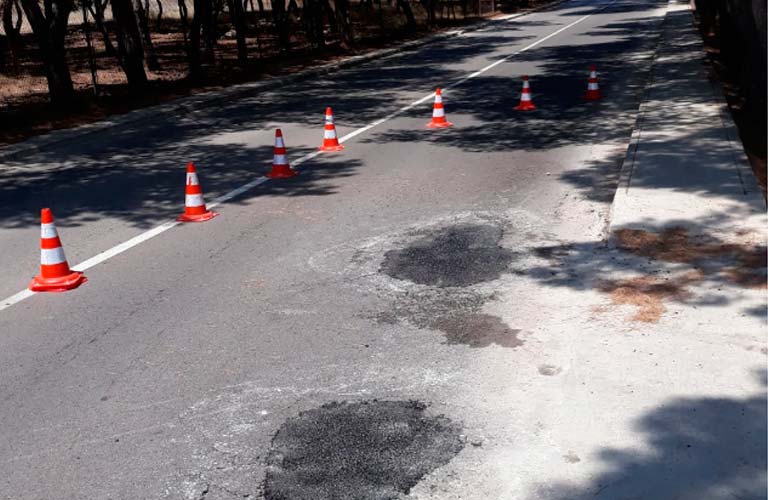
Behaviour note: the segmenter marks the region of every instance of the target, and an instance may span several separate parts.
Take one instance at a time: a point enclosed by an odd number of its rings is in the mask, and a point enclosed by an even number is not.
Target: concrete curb
[[[655,64],[664,35],[664,30],[670,8],[674,0],[668,0],[667,6],[653,53],[647,78],[643,90],[638,112],[632,131],[626,154],[621,167],[616,191],[609,210],[605,233],[605,242],[608,248],[616,248],[616,242],[611,229],[613,224],[615,207],[624,202],[629,188],[634,170],[636,156],[642,133],[644,117],[647,110],[649,96],[655,80],[654,75]]]
[[[57,130],[0,148],[0,161],[9,160],[20,155],[37,152],[52,145],[142,120],[147,117],[159,114],[176,114],[181,111],[188,111],[190,107],[197,108],[253,90],[271,90],[318,76],[330,74],[345,69],[361,65],[371,61],[399,57],[410,51],[435,42],[446,40],[465,33],[479,30],[494,24],[519,18],[566,2],[569,0],[556,0],[556,1],[518,13],[493,19],[480,21],[463,29],[433,34],[419,39],[406,42],[396,47],[376,50],[365,54],[347,57],[339,61],[300,71],[295,74],[235,85],[224,89],[207,91],[196,95],[178,98],[168,103],[149,106],[113,116],[106,119],[72,128]]]

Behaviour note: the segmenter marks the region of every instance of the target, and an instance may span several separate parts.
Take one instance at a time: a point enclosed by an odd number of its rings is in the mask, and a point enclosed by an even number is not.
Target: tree
[[[336,15],[342,46],[347,49],[354,41],[354,36],[349,15],[349,4],[348,0],[335,0],[336,11]]]
[[[150,33],[149,27],[148,14],[141,0],[133,0],[134,7],[143,46],[143,50],[146,57],[147,65],[149,69],[155,71],[160,69],[160,66],[156,56]]]
[[[397,0],[397,6],[402,10],[406,17],[406,30],[411,33],[416,31],[417,27],[414,14],[411,8],[408,0]]]
[[[43,0],[44,14],[37,0],[22,0],[22,6],[37,41],[49,91],[49,97],[52,103],[59,105],[69,102],[74,93],[74,89],[67,61],[65,45],[65,39],[69,15],[73,7],[71,0]]]
[[[10,55],[14,73],[18,74],[19,70],[18,63],[18,56],[22,23],[23,19],[23,14],[18,0],[5,0],[0,2],[0,10],[2,13],[2,25],[5,32],[5,38],[0,38],[3,42],[0,46],[0,70],[5,70],[6,62],[4,58],[6,50]],[[16,19],[14,23],[14,8],[16,11]],[[1,47],[4,43],[8,47]]]
[[[304,0],[303,5],[304,6],[303,17],[307,34],[314,47],[322,50],[325,46],[325,42],[323,16],[323,6],[320,0]]]
[[[133,6],[132,0],[112,0],[112,10],[116,28],[118,45],[119,61],[131,87],[138,88],[145,86],[148,81],[144,67],[144,55],[141,38]]]
[[[228,0],[228,7],[231,21],[235,30],[237,46],[238,62],[241,67],[245,67],[247,63],[247,47],[245,37],[246,26],[244,9],[242,0]]]
[[[290,48],[290,43],[288,29],[288,15],[286,11],[286,7],[285,0],[272,0],[273,21],[277,34],[280,46],[282,51],[288,52]]]
[[[86,3],[90,12],[93,17],[97,29],[101,34],[105,48],[107,54],[112,56],[117,54],[117,53],[110,39],[109,33],[104,22],[104,13],[109,0],[93,0],[93,2],[89,2],[86,0]]]
[[[190,33],[188,45],[188,53],[190,77],[194,79],[198,79],[202,77],[201,36],[205,46],[205,58],[210,61],[213,57],[213,49],[215,42],[215,33],[213,25],[213,8],[211,0],[193,0],[194,12],[190,28]]]

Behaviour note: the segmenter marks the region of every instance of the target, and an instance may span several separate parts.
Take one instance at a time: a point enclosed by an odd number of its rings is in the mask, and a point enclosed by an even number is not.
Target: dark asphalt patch
[[[372,401],[357,403],[331,403],[316,409],[306,411],[285,422],[274,437],[269,455],[265,486],[265,499],[270,500],[384,500],[400,498],[400,494],[406,494],[422,477],[451,460],[464,447],[460,435],[460,426],[443,416],[433,417],[426,415],[424,403],[409,401]]]
[[[440,288],[421,290],[398,296],[389,309],[373,316],[379,323],[394,324],[400,321],[405,321],[421,329],[439,330],[445,334],[446,343],[450,345],[463,344],[475,348],[487,347],[495,344],[502,347],[513,348],[523,345],[523,341],[518,336],[521,330],[510,328],[500,317],[480,312],[484,304],[494,298],[493,294],[482,293],[475,290],[463,288]]]
[[[512,252],[498,245],[504,233],[501,228],[493,225],[475,224],[462,224],[434,231],[404,249],[397,249],[386,252],[380,271],[394,278],[437,287],[464,287],[496,279],[507,269],[514,256]]]
[[[524,344],[517,336],[521,330],[517,329],[510,329],[499,317],[487,314],[476,314],[470,313],[438,318],[431,323],[433,327],[445,333],[447,344],[464,344],[474,348],[487,347],[493,344],[509,348],[515,348]]]

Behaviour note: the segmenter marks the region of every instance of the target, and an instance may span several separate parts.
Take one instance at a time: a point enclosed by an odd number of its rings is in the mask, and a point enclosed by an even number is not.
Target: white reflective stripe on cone
[[[530,95],[529,93],[523,93],[521,96],[521,101],[529,101],[531,100]]]
[[[284,141],[282,137],[277,137],[276,140],[275,147],[281,147],[281,148],[285,147]]]
[[[273,164],[276,165],[283,165],[287,164],[287,160],[285,155],[280,154],[276,154],[275,156],[274,154]]]
[[[202,194],[186,194],[185,197],[185,205],[189,207],[196,207],[205,205]]]
[[[199,181],[196,173],[187,173],[187,185],[198,185]]]
[[[325,120],[326,123],[329,124],[333,124],[333,116],[331,115],[326,115]]]
[[[441,95],[437,95],[436,94],[434,103],[443,103]]]
[[[53,265],[62,263],[66,261],[66,258],[62,247],[58,247],[53,249],[41,249],[41,265]]]
[[[41,238],[53,238],[58,236],[54,223],[42,223],[41,226]]]
[[[593,70],[590,74],[590,78],[597,78],[596,72],[594,71]]]
[[[334,130],[325,130],[324,133],[324,138],[327,139],[334,139],[336,138],[336,134]]]
[[[433,117],[444,117],[445,115],[444,109],[442,108],[435,108],[433,111]]]
[[[598,90],[598,84],[596,83],[588,83],[588,90]]]

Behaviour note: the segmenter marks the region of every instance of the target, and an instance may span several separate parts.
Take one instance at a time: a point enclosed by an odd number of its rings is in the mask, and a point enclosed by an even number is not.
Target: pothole
[[[499,278],[502,273],[506,271],[514,256],[513,252],[500,246],[503,232],[499,226],[486,224],[460,224],[432,231],[405,248],[386,251],[380,271],[394,278],[419,284],[440,287],[465,287]]]
[[[270,500],[320,500],[329,499],[382,500],[396,499],[405,494],[425,475],[450,461],[464,447],[460,435],[460,426],[444,416],[429,416],[423,403],[412,401],[374,401],[358,403],[331,403],[316,409],[308,410],[285,422],[273,439],[267,462],[268,466],[265,484],[265,499]]]

